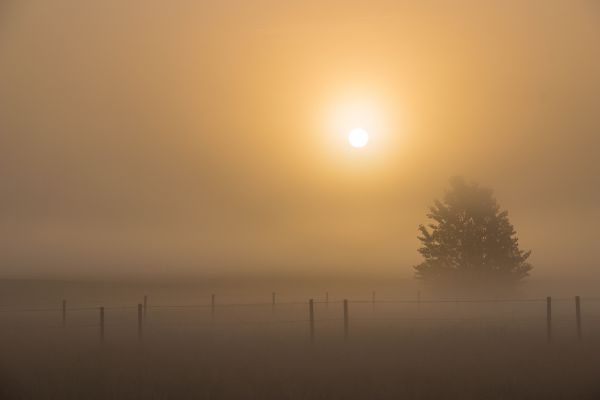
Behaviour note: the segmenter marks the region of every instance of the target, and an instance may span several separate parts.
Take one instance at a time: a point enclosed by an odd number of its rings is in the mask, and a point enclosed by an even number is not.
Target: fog
[[[532,279],[562,281],[595,277],[600,255],[596,235],[600,212],[600,178],[598,172],[600,81],[600,7],[596,1],[421,2],[373,1],[203,1],[199,2],[35,0],[30,1],[2,0],[0,10],[0,278],[87,279],[142,279],[214,276],[303,278],[312,276],[410,279],[419,260],[417,230],[434,198],[441,197],[450,177],[459,174],[493,188],[502,207],[508,209],[523,248],[532,250]],[[372,142],[362,153],[350,151],[346,143],[339,142],[332,121],[338,107],[360,103],[376,112]]]
[[[600,316],[598,223],[600,219],[600,114],[600,2],[593,0],[421,1],[371,0],[241,0],[157,1],[0,0],[0,399],[275,399],[279,400],[428,399],[598,399]],[[357,149],[347,135],[359,128],[369,143]]]

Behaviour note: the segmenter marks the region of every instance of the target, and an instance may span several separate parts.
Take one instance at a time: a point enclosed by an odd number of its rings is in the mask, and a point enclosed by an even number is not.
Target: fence
[[[220,324],[260,324],[291,323],[306,324],[308,328],[308,341],[315,343],[318,325],[327,321],[339,322],[343,333],[342,340],[350,340],[352,336],[351,322],[367,321],[402,320],[418,321],[423,320],[444,320],[457,321],[462,319],[451,316],[423,316],[422,308],[429,305],[452,304],[470,304],[485,305],[507,303],[513,303],[521,306],[526,303],[544,305],[545,313],[540,312],[534,319],[545,320],[545,334],[547,342],[552,342],[554,337],[553,305],[560,303],[572,303],[574,320],[565,321],[573,324],[574,338],[580,341],[583,340],[582,321],[582,304],[600,304],[600,298],[582,298],[578,296],[566,298],[496,299],[472,299],[468,298],[442,299],[422,299],[419,292],[415,300],[393,300],[377,299],[375,291],[369,300],[330,300],[328,292],[322,300],[309,299],[305,302],[278,302],[276,293],[272,292],[270,302],[246,303],[218,303],[216,294],[211,294],[208,304],[162,304],[150,305],[148,295],[138,304],[129,306],[71,307],[66,299],[53,308],[49,304],[16,306],[0,305],[0,319],[2,313],[48,313],[57,312],[61,326],[65,328],[69,326],[70,315],[76,312],[98,312],[97,323],[88,325],[97,327],[100,340],[105,341],[107,315],[114,310],[122,310],[131,311],[131,322],[135,321],[138,341],[143,341],[145,331],[150,328],[148,321],[150,311],[201,310],[208,311],[210,325]],[[284,320],[250,320],[218,321],[219,310],[228,309],[246,310],[250,307],[270,308],[271,312],[284,310],[286,306],[305,307],[304,317]],[[368,318],[353,317],[353,307],[360,307],[364,305],[370,306],[371,312],[376,313],[377,307],[387,305],[412,305],[416,307],[416,316],[404,315],[380,316]],[[339,316],[332,318],[320,318],[316,309],[318,305],[330,306],[339,305]],[[484,320],[484,318],[477,316],[472,320]]]

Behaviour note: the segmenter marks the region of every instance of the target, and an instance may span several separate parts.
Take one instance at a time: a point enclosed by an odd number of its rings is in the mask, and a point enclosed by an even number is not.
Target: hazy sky
[[[600,217],[600,1],[434,1],[262,0],[160,1],[0,0],[0,277],[70,277],[230,272],[318,272],[338,274],[347,271],[410,276],[418,257],[417,228],[433,199],[442,195],[449,177],[459,174],[493,188],[501,205],[508,209],[523,246],[533,250],[534,274],[587,273],[600,263],[598,228]],[[343,134],[359,123],[371,133],[371,143],[360,151],[349,147]]]

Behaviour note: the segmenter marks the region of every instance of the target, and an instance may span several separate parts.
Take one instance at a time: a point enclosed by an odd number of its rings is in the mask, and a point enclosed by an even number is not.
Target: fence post
[[[276,303],[276,292],[272,292],[272,306],[274,310]]]
[[[211,317],[214,321],[215,313],[215,294],[212,294],[211,297]]]
[[[137,326],[138,340],[142,341],[143,333],[143,322],[142,324],[143,318],[143,305],[139,303],[137,308],[138,314],[138,322]]]
[[[310,342],[314,343],[315,338],[315,334],[314,330],[315,326],[314,315],[314,300],[310,298],[309,303],[309,322]]]
[[[65,327],[66,327],[66,300],[63,299],[62,302],[62,326]]]
[[[374,312],[375,310],[375,305],[376,297],[376,293],[374,290],[372,293],[372,308]]]
[[[580,300],[580,296],[575,296],[576,319],[577,329],[577,334],[578,340],[582,341],[582,334],[581,315]]]
[[[343,302],[344,322],[344,340],[348,340],[349,332],[349,318],[348,301],[346,298]]]
[[[144,295],[143,304],[143,316],[145,320],[147,316],[148,296],[146,295]]]
[[[546,299],[546,311],[547,333],[547,338],[548,342],[552,342],[552,299],[549,295]]]
[[[417,311],[420,311],[421,303],[421,292],[419,289],[417,292]]]
[[[103,343],[104,339],[104,328],[105,330],[104,322],[105,318],[104,313],[104,307],[100,307],[99,309],[100,313],[100,338]]]

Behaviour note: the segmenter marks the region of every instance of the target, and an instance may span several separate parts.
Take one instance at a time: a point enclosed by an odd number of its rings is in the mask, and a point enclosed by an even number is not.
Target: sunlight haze
[[[600,261],[595,225],[600,219],[600,179],[597,156],[600,145],[600,7],[597,1],[374,2],[340,1],[149,1],[3,0],[0,4],[0,253],[2,277],[46,277],[197,276],[238,272],[246,274],[354,275],[413,277],[413,266],[419,262],[417,231],[434,199],[442,196],[449,178],[458,174],[492,188],[501,206],[508,209],[523,248],[531,250],[536,277],[598,276],[594,268]],[[368,133],[368,144],[358,150],[348,133],[357,127]]]

